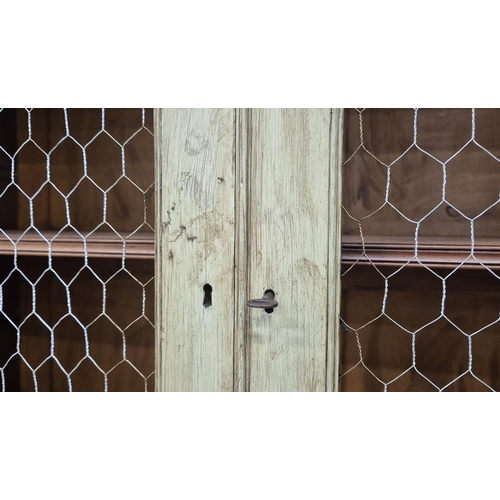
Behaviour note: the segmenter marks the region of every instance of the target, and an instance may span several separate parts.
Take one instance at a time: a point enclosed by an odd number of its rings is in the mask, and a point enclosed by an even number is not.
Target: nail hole
[[[211,306],[212,304],[212,286],[209,284],[205,284],[203,287],[204,294],[203,305],[206,308]]]
[[[271,289],[267,289],[264,293],[264,295],[268,295],[269,293],[270,298],[273,299],[275,298],[275,294],[273,290]],[[271,314],[274,312],[274,308],[268,308],[264,309],[266,313]]]

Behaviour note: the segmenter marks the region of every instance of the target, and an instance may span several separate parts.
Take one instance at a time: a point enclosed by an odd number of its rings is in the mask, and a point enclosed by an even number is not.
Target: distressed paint
[[[338,352],[338,295],[340,260],[340,150],[342,131],[342,110],[304,109],[170,110],[156,111],[157,239],[156,251],[157,329],[157,389],[188,391],[316,391],[335,390]],[[272,314],[246,307],[247,299],[260,297],[268,287],[275,291],[279,306]],[[213,306],[203,307],[203,287],[207,282],[213,287]]]
[[[236,194],[236,216],[235,221],[236,225],[235,242],[235,315],[234,358],[234,390],[239,392],[248,390],[248,375],[247,370],[248,362],[247,355],[249,351],[248,344],[247,328],[249,313],[246,303],[248,296],[248,254],[249,250],[248,231],[248,214],[247,205],[249,188],[247,175],[248,171],[249,149],[251,138],[249,134],[249,123],[251,111],[247,109],[237,109],[236,114]]]
[[[156,251],[157,300],[156,305],[157,337],[157,389],[163,391],[233,391],[234,271],[234,159],[235,137],[234,133],[235,113],[233,109],[161,109],[155,114],[157,186],[156,204],[159,232]],[[203,287],[208,283],[213,287],[211,307],[203,307],[204,294]]]
[[[332,109],[332,114],[330,138],[331,142],[330,156],[329,205],[329,225],[328,294],[328,305],[327,326],[328,330],[327,345],[327,382],[326,387],[327,391],[338,391],[339,368],[339,327],[341,287],[341,279],[340,275],[341,265],[341,224],[342,202],[341,198],[342,188],[342,175],[344,124],[344,110],[340,108]]]
[[[248,220],[249,298],[260,298],[266,289],[274,290],[279,305],[271,315],[260,309],[249,312],[247,365],[248,391],[325,391],[328,335],[328,284],[330,236],[329,225],[330,192],[329,187],[331,114],[329,109],[253,109],[251,113],[249,132],[251,136],[248,169]]]

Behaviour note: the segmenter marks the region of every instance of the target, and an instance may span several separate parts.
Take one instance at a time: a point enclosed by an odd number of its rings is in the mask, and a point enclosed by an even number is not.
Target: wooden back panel
[[[471,220],[482,214],[474,223],[476,238],[495,238],[500,234],[500,205],[491,206],[498,202],[500,193],[500,148],[500,109],[476,110],[474,137],[476,142],[470,142],[473,135],[471,109],[426,109],[418,111],[416,145],[411,146],[414,140],[414,112],[410,109],[368,109],[362,112],[363,138],[366,149],[383,163],[379,162],[362,148],[355,153],[361,142],[359,112],[346,109],[344,158],[346,162],[343,171],[343,205],[353,218],[362,220],[363,231],[366,236],[415,236],[416,222],[420,221],[419,235],[426,236],[470,237]],[[358,223],[344,212],[343,231],[345,235],[359,235]],[[397,210],[385,203],[389,168],[390,179],[387,199]],[[444,172],[446,176],[444,202],[443,197]]]
[[[470,109],[423,109],[416,115],[412,109],[367,109],[362,112],[362,135],[360,131],[360,114],[355,110],[346,110],[343,179],[343,234],[350,245],[357,243],[362,253],[360,226],[367,241],[376,241],[381,251],[376,264],[344,266],[341,316],[345,325],[340,335],[341,367],[340,390],[385,390],[407,390],[489,390],[481,381],[498,391],[499,324],[500,280],[493,270],[475,263],[471,268],[458,268],[460,261],[447,268],[445,254],[440,265],[438,253],[461,242],[464,258],[472,251],[472,243],[487,242],[495,262],[500,233],[500,139],[500,109],[476,110],[474,116]],[[429,269],[418,263],[395,262],[391,267],[391,255],[401,255],[397,248],[414,247],[417,223],[419,236],[430,252],[434,244],[439,250]],[[383,257],[383,249],[390,247],[392,252]]]
[[[154,320],[153,251],[146,252],[149,259],[122,258],[122,242],[114,250],[111,238],[101,253],[113,258],[89,258],[87,265],[80,251],[74,253],[68,245],[66,258],[62,237],[50,262],[48,256],[28,256],[34,230],[18,244],[20,256],[5,255],[0,258],[2,287],[4,297],[2,321],[1,367],[17,349],[17,327],[20,332],[20,353],[9,361],[6,372],[5,390],[84,390],[154,390]],[[0,123],[0,145],[7,148],[7,154],[0,152],[0,188],[8,186],[0,200],[0,229],[14,230],[17,239],[22,230],[32,227],[52,238],[57,231],[69,225],[65,238],[70,244],[73,228],[80,232],[115,230],[124,238],[136,231],[153,241],[154,215],[154,156],[152,110],[128,109],[107,109],[103,117],[101,109],[69,109],[66,118],[62,109],[36,109],[30,114],[21,109],[0,115],[8,124]],[[8,155],[15,156],[15,186],[10,179],[12,160]],[[70,383],[61,368],[72,373]],[[7,253],[10,244],[4,244]],[[48,361],[36,369],[48,357]]]

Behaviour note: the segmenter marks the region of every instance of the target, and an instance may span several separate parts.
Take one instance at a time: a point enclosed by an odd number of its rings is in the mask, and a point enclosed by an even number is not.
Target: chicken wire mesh
[[[339,390],[386,391],[498,391],[500,387],[500,273],[499,245],[500,227],[500,111],[493,109],[351,109],[345,111],[345,135],[343,173],[343,231],[340,377]]]
[[[152,109],[1,109],[0,114],[0,376],[3,391],[125,391],[154,389],[154,283],[154,154]]]

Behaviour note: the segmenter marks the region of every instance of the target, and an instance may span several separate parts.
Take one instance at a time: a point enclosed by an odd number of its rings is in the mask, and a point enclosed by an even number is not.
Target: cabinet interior
[[[500,342],[499,311],[500,269],[500,110],[492,109],[376,109],[356,110],[345,110],[345,132],[343,173],[342,274],[342,326],[340,330],[340,391],[447,390],[451,391],[500,390],[499,368]]]
[[[154,389],[154,171],[153,114],[151,109],[32,109],[4,109],[0,114],[0,279],[3,300],[0,317],[0,366],[3,370],[2,384],[5,390],[149,391]]]

